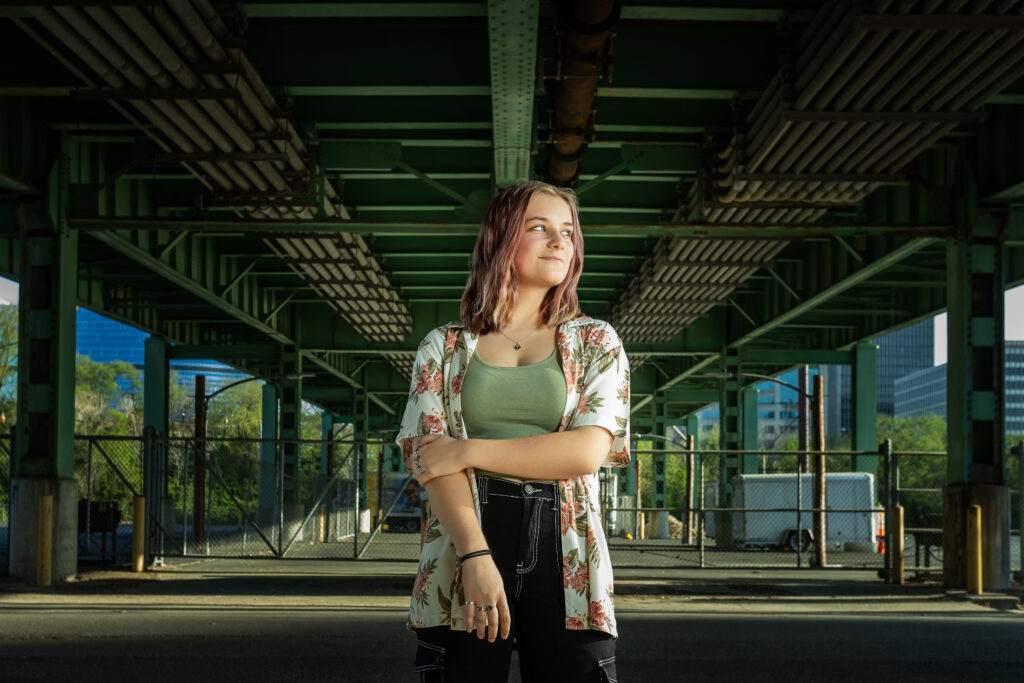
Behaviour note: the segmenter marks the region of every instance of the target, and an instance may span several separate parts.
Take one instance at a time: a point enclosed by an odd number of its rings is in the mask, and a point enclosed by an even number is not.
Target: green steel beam
[[[242,14],[251,19],[314,19],[407,18],[481,18],[487,15],[483,2],[427,2],[421,3],[399,2],[357,2],[301,3],[261,2],[243,2],[238,6]],[[681,7],[630,5],[622,8],[620,18],[627,21],[650,21],[776,23],[783,20],[794,22],[807,22],[813,15],[812,11],[781,8],[710,7]],[[554,17],[554,8],[546,5],[540,13],[547,18]]]
[[[292,97],[456,97],[486,97],[491,95],[491,87],[486,85],[474,86],[433,86],[427,85],[349,86],[302,86],[292,85],[284,88],[286,94]]]
[[[812,311],[837,296],[936,242],[933,238],[921,237],[912,239],[859,269],[848,273],[836,280],[832,285],[825,288],[795,306],[784,310],[780,307],[776,316],[767,319],[754,329],[731,342],[732,346],[742,346],[764,335],[779,326],[797,324],[791,322]]]
[[[854,361],[854,355],[848,351],[835,351],[816,349],[763,349],[745,348],[741,355],[743,363],[790,365],[805,364],[809,365],[850,364]]]
[[[496,185],[500,188],[530,179],[531,151],[534,134],[533,119],[537,72],[536,66],[539,0],[488,0],[487,5],[493,128],[493,165]]]
[[[341,232],[397,236],[456,235],[476,236],[479,231],[479,223],[372,221],[282,221],[113,218],[73,218],[69,221],[73,227],[90,233],[117,230],[142,231],[163,230],[171,232],[190,230],[198,233],[211,232],[221,235],[266,233],[286,235],[297,234],[328,234]],[[711,223],[667,223],[617,224],[599,223],[589,224],[583,229],[588,235],[614,237],[635,237],[666,236],[741,239],[778,239],[801,240],[821,236],[832,238],[837,234],[856,236],[873,236],[891,234],[923,236],[916,239],[931,243],[929,238],[947,237],[952,229],[947,225],[804,225],[791,226],[739,225],[722,225]],[[642,209],[654,212],[662,209]]]

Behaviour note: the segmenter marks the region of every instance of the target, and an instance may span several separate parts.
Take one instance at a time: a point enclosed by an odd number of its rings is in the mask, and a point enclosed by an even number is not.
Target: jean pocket
[[[446,649],[440,646],[429,643],[420,638],[417,644],[417,649],[413,667],[414,671],[424,674],[423,681],[442,681],[445,662]]]
[[[616,683],[617,679],[616,666],[616,660],[615,656],[613,656],[599,661],[598,665],[601,675],[600,681],[603,683]]]

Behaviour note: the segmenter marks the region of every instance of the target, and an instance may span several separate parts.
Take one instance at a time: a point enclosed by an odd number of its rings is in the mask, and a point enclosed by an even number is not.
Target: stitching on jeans
[[[447,651],[444,647],[431,644],[422,639],[418,639],[417,645],[439,653],[433,663],[426,665],[414,666],[413,671],[422,673],[430,671],[440,672],[443,677],[444,665],[443,661]]]
[[[493,496],[509,498],[518,500],[522,498],[519,496],[505,494],[495,493],[489,493],[488,496]]]
[[[481,477],[477,479],[478,498],[481,504],[486,504],[488,499],[487,482],[487,477]]]
[[[529,558],[531,561],[530,566],[520,570],[523,573],[527,573],[533,570],[537,566],[538,554],[537,550],[539,543],[540,528],[539,519],[541,511],[536,504],[532,509],[529,531],[531,545]]]
[[[418,642],[418,646],[419,645],[438,652],[442,654],[446,654],[446,648],[439,646],[433,645],[422,640]]]
[[[617,683],[617,678],[612,678],[604,668],[606,664],[615,662],[616,657],[614,656],[598,661],[598,665],[604,674],[606,679],[610,683]]]

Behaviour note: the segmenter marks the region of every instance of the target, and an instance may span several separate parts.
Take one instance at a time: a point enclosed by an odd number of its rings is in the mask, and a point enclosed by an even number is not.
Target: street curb
[[[950,590],[945,592],[948,599],[960,601],[966,601],[981,606],[1002,610],[1017,610],[1020,606],[1020,599],[1016,596],[1000,593],[992,593],[972,594],[965,591],[954,590]]]

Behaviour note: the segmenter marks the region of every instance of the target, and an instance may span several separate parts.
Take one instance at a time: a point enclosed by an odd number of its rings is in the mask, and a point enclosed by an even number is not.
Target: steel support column
[[[279,432],[278,411],[279,390],[273,382],[265,382],[262,387],[261,420],[261,439],[270,440],[261,442],[259,448],[259,465],[257,523],[262,527],[269,528],[273,526],[275,518],[274,511],[277,504],[277,464],[279,449],[277,441]]]
[[[145,564],[150,566],[155,556],[163,553],[165,540],[164,530],[173,534],[176,530],[174,504],[167,496],[167,476],[166,467],[167,457],[166,438],[169,434],[169,379],[168,344],[165,338],[155,335],[147,338],[144,343],[144,370],[145,390],[143,398],[143,415],[147,446],[144,450],[143,473],[143,492],[146,502],[147,535],[145,557]],[[168,501],[171,509],[164,513],[164,501]]]
[[[662,508],[667,505],[666,484],[666,453],[654,453],[652,457],[652,492],[651,507]],[[657,392],[651,403],[651,433],[656,436],[664,437],[666,428],[666,416],[665,412],[666,404],[664,392]],[[655,448],[660,449],[664,447],[656,442]]]
[[[759,438],[758,390],[755,384],[742,389],[741,393],[742,407],[741,413],[742,419],[741,437],[740,442],[743,450],[757,450],[759,446]],[[745,455],[740,458],[740,468],[742,474],[752,474],[758,472],[758,455]]]
[[[742,446],[741,438],[742,418],[742,409],[740,363],[739,352],[735,349],[728,349],[721,354],[721,371],[725,377],[720,384],[719,409],[720,407],[719,446],[720,450],[740,450]],[[727,506],[731,500],[732,488],[731,481],[741,470],[741,463],[738,455],[721,456],[719,490],[719,504]]]
[[[949,587],[965,588],[967,575],[966,523],[968,507],[980,504],[982,511],[982,541],[983,587],[995,590],[1005,590],[1010,584],[1009,557],[1009,490],[1005,483],[1004,460],[1004,324],[1003,267],[1004,225],[1002,217],[980,214],[964,220],[958,236],[947,242],[948,350],[948,446],[947,479],[943,500],[944,529],[943,550],[944,583]]]
[[[353,475],[355,479],[355,489],[357,493],[357,503],[354,507],[356,515],[357,532],[362,524],[362,509],[368,506],[367,487],[367,461],[368,449],[366,441],[369,437],[369,398],[365,389],[356,390],[353,402],[353,423],[354,457],[353,462],[355,466]]]
[[[852,415],[852,445],[854,450],[874,452],[877,448],[876,414],[877,410],[877,363],[878,347],[870,341],[859,342],[855,347],[855,359],[852,371],[853,378]],[[869,456],[854,456],[853,466],[855,471],[869,473],[877,475],[877,455]],[[826,399],[839,400],[839,397],[826,397]]]
[[[66,227],[65,214],[68,171],[68,159],[61,155],[51,182],[50,213],[43,204],[20,206],[17,212],[21,242],[21,270],[18,351],[17,423],[14,429],[10,514],[9,571],[12,577],[33,582],[38,579],[40,498],[52,495],[52,525],[49,530],[51,563],[48,584],[64,583],[77,572],[77,485],[74,478],[75,360],[75,329],[78,235]]]

